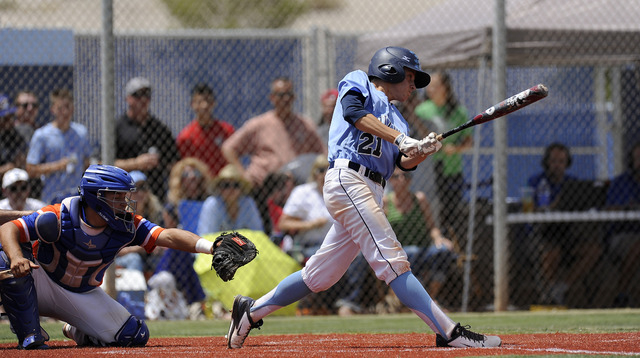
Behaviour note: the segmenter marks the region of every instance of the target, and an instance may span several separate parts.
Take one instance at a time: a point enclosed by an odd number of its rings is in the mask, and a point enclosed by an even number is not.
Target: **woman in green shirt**
[[[441,206],[440,212],[442,224],[448,229],[454,229],[448,235],[461,232],[461,225],[467,220],[462,217],[464,184],[463,171],[463,153],[472,147],[472,140],[471,131],[461,131],[444,140],[442,149],[430,157],[435,161],[436,180]],[[439,71],[432,74],[432,79],[426,90],[428,99],[416,107],[415,113],[423,122],[427,132],[432,131],[442,133],[465,123],[468,119],[468,113],[466,108],[460,104],[452,88],[451,78],[447,72]]]
[[[396,169],[389,182],[394,191],[387,193],[383,200],[386,215],[393,229],[406,252],[413,271],[417,277],[424,278],[428,285],[427,290],[435,300],[442,293],[442,289],[450,275],[450,271],[457,258],[452,241],[444,237],[435,222],[425,194],[420,191],[414,193],[410,189],[412,173]]]

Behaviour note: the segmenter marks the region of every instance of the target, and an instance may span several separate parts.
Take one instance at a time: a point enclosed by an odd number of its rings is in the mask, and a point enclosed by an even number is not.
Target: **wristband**
[[[202,238],[200,238],[196,243],[195,248],[196,252],[200,253],[211,254],[212,254],[213,244],[213,242],[207,240]]]

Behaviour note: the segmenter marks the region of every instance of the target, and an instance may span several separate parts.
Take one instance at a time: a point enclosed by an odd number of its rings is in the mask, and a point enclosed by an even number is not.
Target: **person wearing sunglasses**
[[[24,167],[25,163],[26,153],[28,149],[28,144],[16,130],[13,121],[17,108],[11,105],[11,102],[8,96],[0,94],[0,176],[4,173],[13,168],[20,167]]]
[[[18,168],[14,168],[5,173],[2,179],[2,190],[5,197],[4,199],[0,200],[0,209],[5,210],[18,210],[35,211],[45,206],[45,203],[37,199],[30,197],[30,187],[28,174],[25,170]]]
[[[220,172],[218,176],[213,179],[212,186],[214,194],[208,197],[204,202],[200,215],[197,232],[201,235],[223,231],[229,231],[241,229],[247,229],[259,231],[264,231],[262,221],[255,201],[248,195],[251,189],[251,183],[243,177],[237,167],[232,164],[227,164]]]
[[[15,97],[14,104],[16,108],[15,119],[14,125],[16,129],[25,139],[28,143],[30,141],[37,126],[37,119],[39,112],[39,101],[35,93],[29,90],[20,90]]]

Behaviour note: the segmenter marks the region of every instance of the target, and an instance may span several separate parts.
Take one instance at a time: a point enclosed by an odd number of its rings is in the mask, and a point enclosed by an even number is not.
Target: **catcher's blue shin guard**
[[[12,327],[18,339],[19,345],[18,347],[22,349],[45,349],[49,347],[44,343],[49,340],[49,336],[40,326],[36,292],[33,278],[31,274],[20,278],[11,277],[0,281],[0,296],[4,309],[7,314]],[[10,262],[4,251],[0,250],[0,271],[4,271],[10,269]]]
[[[115,337],[116,341],[114,345],[123,347],[136,346],[145,346],[149,338],[149,331],[146,323],[142,320],[138,319],[134,316],[130,316]]]

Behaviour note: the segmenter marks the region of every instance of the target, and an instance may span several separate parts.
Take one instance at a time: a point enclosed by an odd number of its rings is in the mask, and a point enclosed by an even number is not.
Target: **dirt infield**
[[[79,348],[69,341],[50,341],[51,350],[43,351],[18,351],[13,344],[0,344],[0,357],[43,357],[52,358],[121,356],[132,357],[202,357],[206,356],[297,357],[388,357],[392,356],[409,357],[452,357],[475,356],[520,355],[618,355],[633,356],[640,355],[640,331],[632,333],[598,334],[573,334],[561,333],[551,334],[503,335],[503,347],[486,349],[463,349],[439,348],[435,346],[435,334],[340,334],[256,336],[248,338],[245,348],[238,350],[227,350],[224,337],[174,338],[163,338],[151,339],[146,348]]]

